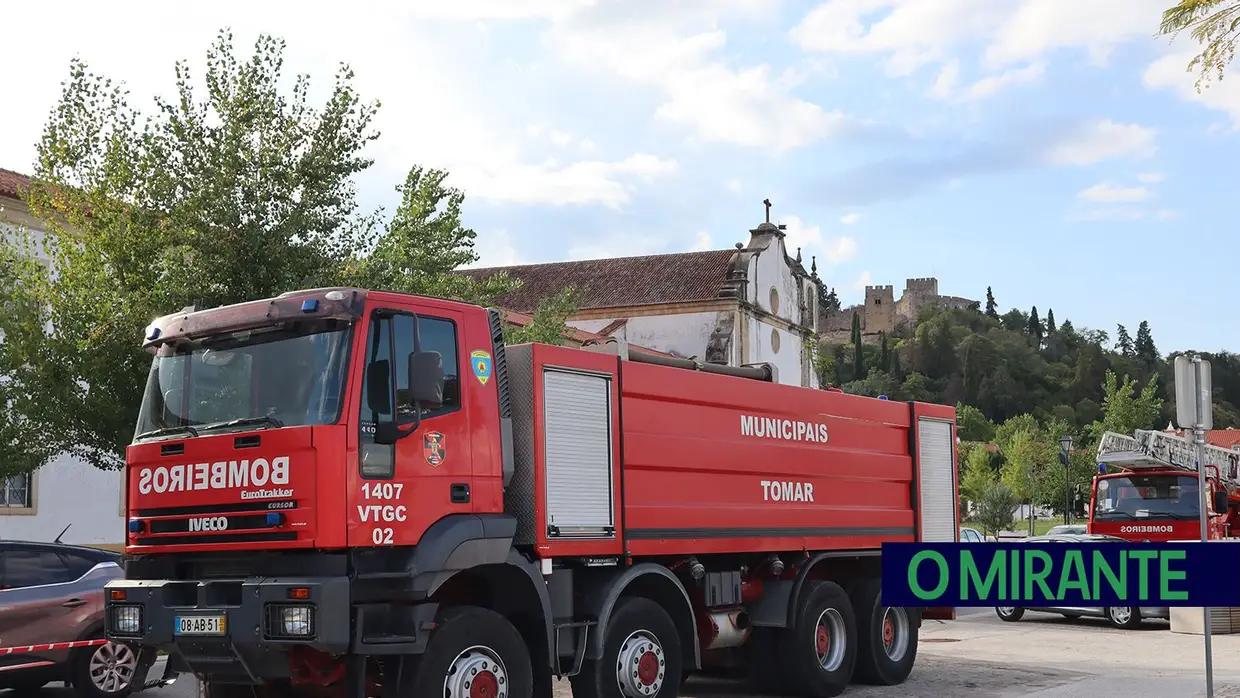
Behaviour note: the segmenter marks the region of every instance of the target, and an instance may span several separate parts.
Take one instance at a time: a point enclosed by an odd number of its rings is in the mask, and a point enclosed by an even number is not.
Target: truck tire
[[[914,667],[918,645],[919,618],[915,609],[886,607],[881,604],[881,579],[867,577],[851,585],[850,594],[857,623],[858,646],[856,670],[857,679],[865,683],[888,686],[901,684],[906,680]]]
[[[851,600],[840,585],[829,581],[806,580],[797,607],[794,625],[789,631],[779,635],[780,652],[784,668],[788,673],[789,686],[796,694],[811,698],[827,698],[840,695],[847,689],[853,675],[857,657],[857,623]]]
[[[504,698],[533,698],[533,673],[530,655],[519,632],[505,617],[491,610],[478,607],[462,606],[444,610],[420,660],[412,695],[452,698],[498,698],[502,689]]]
[[[608,621],[601,658],[594,660],[586,660],[580,673],[570,679],[574,698],[673,698],[678,695],[682,682],[683,671],[682,646],[673,620],[664,608],[654,601],[641,597],[624,597],[617,602]]]

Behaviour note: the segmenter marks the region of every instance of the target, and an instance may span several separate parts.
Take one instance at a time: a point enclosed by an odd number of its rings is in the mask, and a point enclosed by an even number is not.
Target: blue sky
[[[981,299],[990,284],[1002,309],[1053,308],[1057,319],[1107,331],[1149,320],[1159,349],[1240,350],[1240,331],[1223,286],[1239,251],[1223,193],[1232,185],[1240,110],[1240,90],[1233,77],[1198,96],[1186,67],[1196,44],[1153,37],[1168,0],[525,0],[422,1],[362,0],[342,14],[338,4],[303,3],[295,14],[276,4],[223,0],[190,9],[143,1],[123,17],[97,3],[68,3],[54,43],[42,39],[46,16],[25,5],[7,11],[9,53],[35,57],[6,85],[27,107],[0,112],[0,166],[29,172],[41,126],[73,54],[128,85],[141,106],[173,86],[172,62],[186,58],[200,75],[206,49],[219,27],[230,26],[244,51],[260,31],[286,38],[288,71],[311,73],[321,97],[338,62],[350,62],[363,97],[381,100],[374,168],[359,181],[366,207],[394,205],[394,186],[413,163],[447,168],[466,195],[466,223],[478,231],[482,266],[729,247],[763,218],[762,198],[773,199],[773,215],[847,302],[858,300],[866,283],[903,285],[905,277],[937,276],[943,293]]]

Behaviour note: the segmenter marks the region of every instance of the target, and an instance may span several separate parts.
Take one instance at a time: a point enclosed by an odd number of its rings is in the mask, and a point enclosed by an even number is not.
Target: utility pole
[[[1206,433],[1212,426],[1212,380],[1210,363],[1199,356],[1182,354],[1175,358],[1175,387],[1177,420],[1182,429],[1193,429],[1198,475],[1200,536],[1203,543],[1208,541],[1209,526],[1207,490],[1208,483],[1205,472],[1205,455]],[[1203,611],[1204,646],[1206,681],[1206,698],[1213,698],[1212,647],[1210,609],[1206,606]]]

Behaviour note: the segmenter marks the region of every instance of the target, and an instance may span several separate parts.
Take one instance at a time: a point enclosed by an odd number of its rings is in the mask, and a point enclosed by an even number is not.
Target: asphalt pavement
[[[1056,614],[1027,614],[1021,622],[1007,623],[998,619],[992,608],[958,609],[958,620],[947,622],[928,621],[921,631],[917,666],[906,683],[895,687],[853,686],[843,695],[847,698],[1001,698],[1024,696],[1032,698],[1131,698],[1138,695],[1159,698],[1194,698],[1205,695],[1203,637],[1171,632],[1166,621],[1150,621],[1142,630],[1116,630],[1100,619],[1067,620]],[[1240,698],[1240,634],[1214,636],[1214,698]],[[687,698],[757,698],[743,683],[694,677],[685,686],[681,694]],[[185,676],[171,686],[136,694],[142,698],[197,698],[197,684],[192,676]],[[74,698],[69,690],[50,687],[42,694],[47,698]],[[556,686],[555,698],[572,698],[567,680]],[[9,693],[0,692],[0,698],[19,698]]]

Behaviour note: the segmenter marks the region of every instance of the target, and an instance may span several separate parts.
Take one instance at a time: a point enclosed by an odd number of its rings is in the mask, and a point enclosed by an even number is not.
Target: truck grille
[[[135,543],[144,546],[212,544],[252,542],[261,543],[298,540],[298,531],[283,529],[287,522],[287,512],[297,508],[296,500],[282,500],[153,509],[140,509],[135,512],[136,517],[157,517],[144,522]]]

